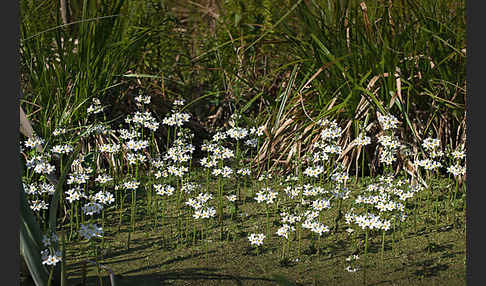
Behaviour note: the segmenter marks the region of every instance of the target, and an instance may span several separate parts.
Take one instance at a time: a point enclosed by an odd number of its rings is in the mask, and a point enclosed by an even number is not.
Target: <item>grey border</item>
[[[3,90],[3,97],[8,103],[3,108],[10,106],[5,114],[3,119],[4,125],[12,129],[12,134],[10,138],[7,150],[8,156],[8,163],[4,163],[6,172],[4,175],[9,177],[7,188],[4,187],[3,191],[8,194],[8,200],[2,208],[2,216],[12,230],[12,235],[8,236],[8,243],[4,246],[7,246],[9,254],[9,262],[3,272],[4,274],[9,273],[2,278],[7,280],[4,285],[20,285],[20,254],[19,227],[20,226],[18,184],[20,181],[20,163],[19,156],[20,152],[19,145],[20,136],[19,131],[19,97],[20,83],[19,48],[20,18],[19,1],[7,1],[3,4],[7,5],[3,11],[2,15],[4,31],[9,39],[3,43],[3,47],[6,47],[8,51],[4,53],[4,60],[7,64],[3,71],[3,78],[7,88]]]
[[[472,83],[473,77],[479,73],[474,73],[472,57],[474,46],[472,42],[473,34],[471,28],[473,19],[472,14],[473,10],[471,5],[474,1],[467,1],[466,6],[466,21],[467,36],[466,43],[467,47],[466,56],[466,75],[467,85],[466,89],[467,93],[466,100],[466,108],[467,116],[466,120],[467,136],[466,144],[467,148],[467,176],[466,185],[467,189],[466,206],[466,226],[467,230],[466,235],[466,277],[467,285],[479,285],[482,283],[478,282],[474,283],[472,275],[473,271],[472,256],[472,221],[473,197],[478,201],[478,195],[482,191],[479,189],[473,196],[473,181],[472,170],[474,162],[472,154],[473,154],[472,141],[473,143],[472,132],[472,123],[474,112],[473,110],[472,91],[473,84]],[[476,110],[481,107],[476,102]],[[476,69],[481,68],[477,64]],[[476,12],[476,16],[480,13]]]

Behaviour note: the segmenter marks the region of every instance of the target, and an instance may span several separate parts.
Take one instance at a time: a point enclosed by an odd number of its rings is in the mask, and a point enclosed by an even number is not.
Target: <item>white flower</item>
[[[104,144],[99,147],[99,151],[102,153],[116,153],[120,151],[120,145],[115,143],[113,144]]]
[[[314,201],[312,206],[314,210],[319,211],[330,207],[330,201],[325,199],[319,199]]]
[[[136,154],[128,153],[127,154],[127,160],[129,165],[133,165],[137,163],[137,159],[135,155]]]
[[[398,127],[399,122],[394,116],[390,114],[388,115],[384,115],[378,114],[378,119],[383,128],[383,130],[394,129]]]
[[[173,126],[175,125],[179,127],[180,127],[184,124],[182,123],[189,121],[190,117],[190,115],[186,113],[175,113],[170,116],[163,119],[162,123],[169,126]]]
[[[465,151],[463,150],[456,150],[452,152],[451,153],[452,157],[455,159],[462,159],[466,157]]]
[[[216,211],[214,207],[205,207],[207,208],[203,209],[202,210],[201,218],[208,218],[215,217],[216,213]]]
[[[389,230],[391,226],[391,222],[388,220],[384,220],[381,225],[381,229],[385,231]]]
[[[44,145],[44,140],[41,138],[35,135],[33,136],[28,138],[24,143],[25,147],[32,149],[36,148],[38,146],[42,146],[43,143]]]
[[[365,146],[371,143],[371,138],[367,136],[363,135],[365,134],[360,134],[356,140],[356,144],[359,146]]]
[[[350,266],[348,266],[344,269],[347,271],[353,273],[359,270],[358,268],[353,268]]]
[[[177,99],[179,100],[175,100],[173,104],[177,106],[183,106],[185,102],[184,99]]]
[[[345,172],[340,172],[342,173],[337,172],[332,175],[332,180],[333,180],[338,183],[345,183],[349,178],[348,174]]]
[[[258,143],[258,139],[254,138],[253,139],[249,139],[245,141],[245,145],[255,148],[253,147],[257,147]]]
[[[416,162],[416,165],[420,166],[427,170],[432,170],[441,167],[441,163],[439,162],[428,159],[423,159],[425,160],[420,160]]]
[[[276,233],[278,236],[282,236],[288,239],[288,236],[291,230],[292,232],[296,228],[288,224],[284,224],[283,226],[278,229]]]
[[[67,154],[73,151],[74,150],[72,146],[65,144],[67,145],[56,145],[51,148],[51,152],[53,153],[62,154]]]
[[[357,255],[351,255],[347,257],[346,260],[347,261],[349,262],[353,260],[358,260],[359,258],[359,256]]]
[[[55,171],[55,166],[48,163],[49,162],[44,162],[42,161],[38,163],[37,163],[34,168],[35,173],[42,174],[49,174]]]
[[[304,170],[303,174],[310,177],[314,177],[317,178],[323,171],[323,167],[319,166],[315,167],[308,167]]]
[[[150,104],[151,98],[150,96],[144,96],[140,94],[139,96],[135,97],[135,101],[137,101],[139,103]]]
[[[190,193],[200,187],[200,185],[196,183],[190,182],[186,182],[182,185],[181,190],[186,193]]]
[[[466,167],[461,166],[457,165],[452,165],[447,168],[447,171],[455,176],[465,175],[466,173]]]
[[[95,193],[94,199],[100,203],[100,204],[107,205],[113,203],[115,200],[113,194],[110,193],[105,191],[101,191],[96,194]]]
[[[221,141],[227,138],[227,134],[222,132],[217,132],[217,133],[213,135],[212,140],[216,142]]]
[[[328,227],[323,224],[318,222],[314,222],[312,225],[311,230],[312,231],[320,235],[320,236],[325,232],[329,232],[329,227]]]
[[[134,180],[130,181],[123,183],[123,187],[129,190],[134,190],[138,188],[140,184],[138,181]]]
[[[53,132],[53,135],[56,136],[63,134],[67,133],[66,132],[66,129],[61,127],[56,128]]]
[[[33,183],[31,184],[27,184],[23,183],[23,187],[26,194],[31,195],[33,195],[37,193],[38,191],[37,192],[38,187],[37,185]]]
[[[255,245],[259,246],[263,245],[263,240],[267,237],[262,233],[258,234],[254,233],[252,233],[248,236],[249,242],[250,240],[251,245]]]
[[[48,204],[45,202],[41,200],[33,200],[32,202],[31,200],[30,208],[34,211],[47,210],[48,208]]]
[[[108,182],[113,180],[113,179],[110,175],[106,174],[102,174],[98,175],[95,179],[95,181],[101,184],[104,184]]]
[[[230,167],[226,166],[222,168],[221,173],[222,177],[229,178],[230,176],[233,172],[233,171]]]
[[[50,265],[55,266],[58,262],[62,260],[61,253],[60,251],[56,251],[55,253],[50,253],[52,252],[48,250],[50,249],[45,249],[47,250],[41,251],[41,254],[42,264]]]
[[[237,174],[244,176],[245,175],[250,175],[251,173],[250,169],[248,168],[241,168],[243,169],[239,169],[237,172]]]
[[[71,203],[73,203],[75,201],[80,200],[81,196],[81,192],[75,189],[70,189],[68,192],[68,196],[65,198]]]
[[[438,139],[436,139],[429,137],[425,139],[424,140],[422,144],[422,145],[425,149],[430,151],[436,149],[440,147],[440,140]]]
[[[262,191],[256,193],[255,201],[256,200],[260,203],[264,201],[266,201],[267,204],[270,204],[274,202],[274,199],[276,199],[278,194],[277,192],[273,192],[270,188],[263,188]]]
[[[175,190],[175,188],[169,185],[154,184],[153,186],[156,193],[156,194],[161,195],[165,195],[169,196],[172,195]]]
[[[248,133],[247,129],[238,127],[234,127],[225,132],[229,135],[228,136],[234,139],[239,140],[245,138],[248,134]]]
[[[37,192],[41,193],[39,194],[46,193],[50,195],[53,195],[55,192],[56,191],[55,186],[49,183],[41,183],[39,186],[39,191]]]
[[[214,176],[218,176],[222,173],[222,169],[213,169],[212,174]]]

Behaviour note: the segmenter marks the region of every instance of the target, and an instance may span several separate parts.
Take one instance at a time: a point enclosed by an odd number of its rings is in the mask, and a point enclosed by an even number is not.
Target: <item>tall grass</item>
[[[74,17],[69,30],[61,22],[57,7],[50,2],[42,2],[26,0],[21,2],[20,56],[22,71],[22,87],[25,91],[25,109],[27,114],[32,114],[31,118],[42,129],[36,131],[46,139],[56,127],[63,126],[75,127],[86,123],[86,109],[91,103],[91,98],[96,97],[103,98],[110,90],[123,83],[121,76],[134,66],[135,59],[139,59],[138,49],[143,44],[144,30],[135,30],[127,25],[129,19],[126,15],[125,1],[112,1],[102,6],[96,1],[89,0],[82,1],[82,9],[78,19]]]
[[[465,18],[463,1],[450,2],[442,1],[340,1],[336,2],[322,1],[306,1],[297,8],[292,21],[285,21],[279,30],[281,36],[290,42],[292,61],[300,62],[300,72],[296,82],[306,82],[308,89],[302,89],[302,84],[294,87],[287,104],[287,108],[302,134],[312,123],[307,117],[317,120],[326,117],[361,123],[375,117],[375,112],[396,114],[403,122],[403,132],[407,136],[406,140],[419,145],[421,139],[418,134],[426,134],[430,131],[438,135],[451,149],[463,143],[465,137],[444,137],[463,124],[465,112]],[[349,142],[357,135],[349,132],[348,138],[343,139]],[[291,127],[287,127],[287,132],[281,132],[281,136],[288,136]],[[273,114],[282,114],[281,108]]]
[[[214,1],[166,2],[166,14],[182,19],[178,24],[177,34],[189,47],[176,53],[179,63],[173,65],[180,81],[187,84],[186,89],[173,84],[172,88],[190,99],[211,94],[203,101],[208,104],[206,110],[200,104],[197,109],[201,118],[210,117],[205,123],[209,126],[223,122],[236,110],[245,110],[259,122],[268,124],[269,130],[279,131],[279,136],[272,135],[267,144],[278,146],[273,152],[261,151],[261,157],[288,162],[293,155],[299,157],[315,139],[314,122],[322,118],[335,118],[347,125],[345,142],[351,143],[357,135],[355,127],[365,124],[370,132],[377,132],[376,126],[369,125],[376,117],[376,112],[395,114],[403,123],[403,132],[414,146],[408,147],[420,149],[420,134],[436,133],[446,147],[455,148],[465,141],[465,132],[452,136],[452,130],[465,130],[465,1],[366,1],[346,0],[334,2],[315,0],[314,1],[235,1]],[[358,152],[346,154],[348,164],[355,161]],[[288,144],[280,144],[290,133],[297,139]],[[156,74],[161,70],[152,63],[150,72]],[[295,78],[290,75],[298,64],[298,71]],[[152,46],[162,50],[165,46],[161,43]]]

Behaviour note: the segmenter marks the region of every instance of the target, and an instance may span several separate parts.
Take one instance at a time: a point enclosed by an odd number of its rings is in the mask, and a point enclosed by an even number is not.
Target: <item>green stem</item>
[[[385,238],[385,230],[383,230],[382,233],[382,241],[381,256],[382,264],[384,264],[384,254]]]
[[[367,254],[368,240],[368,228],[366,228],[365,237],[365,247],[364,251],[365,257],[364,265],[363,278],[364,285],[366,285],[366,280],[367,262],[368,258]]]
[[[365,149],[363,145],[362,150],[362,165],[361,163],[362,167],[361,165],[362,173],[361,171],[362,175],[362,178],[364,178],[364,172],[365,156],[365,152],[364,154]]]
[[[51,286],[52,284],[52,279],[54,270],[54,266],[52,266],[49,274],[48,282],[47,286]]]

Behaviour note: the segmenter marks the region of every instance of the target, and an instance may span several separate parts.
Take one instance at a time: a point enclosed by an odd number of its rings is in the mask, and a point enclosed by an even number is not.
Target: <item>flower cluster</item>
[[[452,165],[447,168],[447,171],[452,174],[456,177],[465,175],[466,173],[466,167],[464,166],[456,165]]]
[[[350,265],[346,266],[345,270],[351,273],[353,273],[359,270],[359,269],[357,266],[353,267],[353,265],[357,263],[355,262],[361,258],[357,255],[356,254],[348,256],[345,260]]]
[[[97,98],[93,98],[92,104],[87,108],[87,111],[88,115],[92,114],[96,114],[102,112],[104,109],[105,108],[101,106],[101,103],[99,99]]]
[[[257,234],[258,233],[251,233],[248,237],[249,240],[251,245],[254,245],[259,246],[263,245],[263,241],[266,237],[265,234],[261,233]]]
[[[95,182],[97,182],[102,185],[107,183],[113,181],[113,179],[110,175],[106,174],[100,174],[95,178]]]
[[[398,127],[399,122],[394,116],[390,114],[386,115],[378,114],[378,120],[384,130],[395,129]]]
[[[107,205],[112,204],[115,200],[115,199],[112,193],[105,191],[100,191],[93,196],[93,199],[97,202],[102,205]]]
[[[422,145],[426,152],[426,155],[424,159],[415,161],[415,164],[427,170],[433,170],[442,167],[442,165],[439,158],[443,156],[443,152],[440,149],[440,140],[429,137],[424,139]]]
[[[196,190],[200,188],[200,184],[192,182],[184,182],[184,183],[181,188],[181,191],[186,192],[184,193],[189,194]]]
[[[123,187],[128,190],[135,190],[139,187],[140,183],[139,181],[138,183],[138,181],[134,179],[135,180],[130,180],[123,183]]]
[[[50,164],[48,160],[48,156],[46,154],[42,154],[42,155],[33,156],[32,158],[26,160],[26,167],[29,169],[33,169],[36,174],[41,174],[39,175],[46,174],[50,174],[54,172],[56,168],[55,167],[55,166]]]
[[[67,132],[66,128],[62,127],[58,127],[52,132],[53,136],[58,136],[64,134],[68,133]]]
[[[190,117],[190,116],[188,113],[176,112],[171,115],[166,117],[162,120],[162,122],[164,125],[181,127],[184,123],[189,121]]]
[[[399,149],[401,146],[399,142],[393,134],[391,135],[382,135],[378,137],[378,141],[383,148],[380,154],[380,159],[379,157],[380,162],[385,164],[386,165],[391,165],[396,159],[396,154]]]
[[[68,154],[72,152],[73,152],[74,148],[69,145],[65,144],[63,145],[56,145],[52,147],[51,151],[52,153],[63,154]]]
[[[55,186],[49,183],[44,182],[39,184],[33,183],[27,184],[23,183],[24,191],[29,195],[36,195],[36,194],[40,195],[44,194],[53,195],[55,191]]]
[[[295,227],[292,226],[288,224],[284,224],[283,226],[278,229],[276,233],[278,236],[285,237],[287,240],[291,231],[295,231]]]
[[[173,186],[160,184],[154,184],[153,186],[156,193],[157,194],[162,196],[165,195],[170,196],[174,193],[175,189]]]
[[[104,144],[99,146],[99,151],[103,153],[115,153],[119,152],[121,147],[120,146],[120,145],[115,143],[113,144]]]
[[[233,171],[230,167],[226,166],[222,167],[224,168],[216,168],[212,170],[212,175],[217,176],[221,175],[221,176],[225,178],[229,178],[233,172]]]
[[[150,111],[140,112],[141,111],[136,111],[132,117],[128,116],[125,120],[125,122],[129,124],[133,123],[137,129],[143,127],[147,128],[152,131],[156,131],[159,127],[159,122],[152,115]]]
[[[45,202],[41,200],[33,200],[31,201],[30,202],[30,208],[34,211],[47,210],[48,208],[48,203]]]
[[[278,193],[273,191],[269,188],[263,188],[261,191],[256,193],[256,195],[255,199],[258,203],[265,202],[268,204],[272,204],[277,197]]]
[[[324,172],[324,167],[319,165],[318,165],[314,167],[310,166],[306,168],[303,172],[303,174],[310,177],[314,177],[317,178],[320,174]]]
[[[338,126],[337,122],[335,120],[331,121],[327,120],[319,120],[316,125],[325,128],[321,130],[319,140],[314,143],[314,151],[310,154],[305,157],[306,161],[312,165],[308,167],[302,173],[307,176],[316,178],[326,171],[324,167],[331,158],[339,156],[342,152],[342,147],[337,143],[342,133],[342,128]]]
[[[360,214],[356,214],[353,209],[344,216],[347,224],[356,223],[361,229],[380,229],[386,231],[390,229],[392,221],[402,221],[406,218],[404,202],[413,197],[417,192],[424,190],[421,186],[409,183],[404,180],[396,180],[391,176],[380,176],[376,183],[369,184],[362,194],[358,195],[354,202],[358,206],[362,205],[364,209],[369,209],[364,213]],[[377,210],[379,214],[372,213],[372,209]],[[372,206],[371,210],[364,205]]]
[[[238,127],[234,127],[226,131],[227,135],[231,138],[238,140],[244,139],[248,134],[248,130],[245,128]]]
[[[25,147],[29,148],[30,149],[34,149],[38,146],[42,146],[43,145],[45,141],[41,138],[38,136],[34,134],[33,136],[28,138],[24,143]]]
[[[71,203],[72,203],[81,199],[82,198],[88,199],[87,198],[87,197],[81,190],[78,185],[78,187],[69,189],[70,190],[66,191],[66,200],[67,200]]]
[[[466,155],[464,148],[461,148],[450,152],[450,156],[453,162],[451,164],[447,169],[447,172],[451,174],[455,177],[464,176],[466,173],[466,169],[465,162],[461,162],[465,159]]]
[[[361,146],[365,146],[370,144],[371,142],[371,138],[367,136],[363,133],[361,133],[356,139],[356,145]]]
[[[214,207],[208,205],[209,200],[213,197],[210,193],[201,193],[195,198],[190,198],[186,203],[186,204],[194,209],[194,212],[193,217],[196,219],[203,218],[210,218],[215,216],[216,215],[216,211]]]
[[[147,95],[148,96],[145,96],[141,94],[138,94],[140,95],[135,97],[135,101],[140,104],[150,104],[151,100],[151,96]]]

